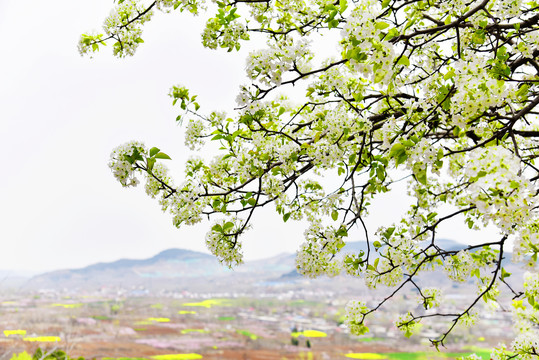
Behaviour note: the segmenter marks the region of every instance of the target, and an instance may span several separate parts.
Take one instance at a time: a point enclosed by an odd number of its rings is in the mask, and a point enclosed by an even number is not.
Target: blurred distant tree
[[[156,147],[148,149],[140,142],[128,142],[113,151],[109,165],[122,186],[135,186],[144,177],[146,192],[171,214],[175,226],[196,224],[205,216],[216,218],[205,239],[208,247],[227,267],[242,263],[240,236],[247,230],[258,209],[272,204],[284,221],[306,219],[305,241],[297,254],[297,269],[306,276],[335,275],[344,272],[363,278],[369,287],[384,285],[393,288],[379,305],[368,307],[361,301],[351,301],[347,307],[346,323],[355,335],[367,332],[366,319],[406,286],[416,288],[423,309],[436,309],[444,300],[439,289],[422,287],[416,280],[419,273],[441,267],[454,282],[474,281],[478,294],[458,312],[419,312],[411,309],[395,322],[408,337],[420,327],[421,319],[438,317],[450,320],[447,330],[431,342],[438,348],[457,324],[474,322],[479,301],[497,309],[500,293],[511,293],[516,333],[510,356],[502,347],[493,351],[493,358],[532,359],[539,351],[539,319],[537,258],[539,250],[538,185],[539,125],[537,107],[539,103],[539,2],[514,0],[224,0],[205,5],[203,0],[160,0],[145,3],[132,0],[120,0],[103,25],[104,33],[83,34],[78,45],[82,55],[97,51],[103,43],[111,43],[115,56],[133,55],[142,41],[142,25],[151,19],[155,11],[187,10],[194,14],[209,13],[201,42],[209,48],[239,49],[241,42],[261,35],[267,41],[248,55],[246,72],[250,83],[239,89],[235,114],[202,111],[194,96],[185,87],[173,86],[170,95],[183,111],[178,120],[186,119],[186,146],[199,151],[208,140],[220,144],[222,151],[211,158],[193,157],[185,164],[185,179],[175,184],[160,160],[170,158]],[[372,239],[364,219],[378,195],[392,190],[393,183],[404,180],[414,201],[400,222],[380,228]],[[490,224],[498,227],[499,237],[482,244],[471,244],[464,250],[444,249],[435,235],[441,223],[464,220],[470,229],[478,230]],[[369,250],[337,257],[351,231],[355,227],[363,231]],[[524,279],[512,279],[501,263],[510,250],[514,261],[528,268]],[[289,99],[284,93],[294,85],[304,92]],[[317,44],[334,39],[335,54]]]

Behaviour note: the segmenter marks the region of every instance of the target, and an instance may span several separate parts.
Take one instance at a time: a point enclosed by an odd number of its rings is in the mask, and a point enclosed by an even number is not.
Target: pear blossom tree
[[[346,306],[346,323],[353,334],[368,333],[369,316],[404,289],[416,289],[419,303],[425,311],[411,310],[396,319],[396,326],[410,337],[428,317],[447,320],[447,330],[431,341],[436,348],[444,345],[454,326],[475,322],[479,303],[513,312],[515,341],[492,350],[492,359],[530,359],[539,357],[539,275],[537,265],[539,249],[539,166],[535,163],[539,153],[539,2],[517,0],[220,0],[205,5],[204,0],[120,0],[105,21],[102,33],[82,34],[79,44],[80,54],[92,54],[109,42],[116,57],[132,56],[142,41],[142,26],[158,12],[187,11],[207,18],[201,44],[210,49],[238,50],[243,43],[263,36],[267,42],[247,56],[246,74],[249,81],[238,90],[236,110],[231,114],[203,109],[187,88],[174,85],[169,92],[173,103],[181,108],[178,120],[186,124],[185,145],[197,152],[209,142],[218,144],[221,150],[211,158],[193,156],[185,163],[185,179],[173,180],[164,166],[169,157],[157,147],[148,148],[134,140],[114,149],[109,165],[118,181],[127,188],[143,181],[147,195],[158,200],[164,212],[171,214],[174,226],[193,225],[208,217],[215,219],[205,238],[208,248],[225,266],[234,267],[242,262],[242,238],[260,208],[272,206],[284,221],[302,220],[309,224],[297,256],[297,270],[307,277],[345,273],[362,278],[371,289],[386,285],[389,294],[374,307],[355,299]],[[390,191],[396,181],[406,181],[413,202],[399,222],[380,227],[373,236],[365,219],[379,195]],[[443,300],[441,289],[424,287],[417,279],[424,272],[439,269],[453,282],[473,282],[478,292],[459,311],[443,312],[436,309]],[[474,230],[495,225],[500,236],[481,244],[470,244],[462,250],[443,249],[436,232],[443,223],[458,219]],[[368,244],[367,250],[337,256],[353,231],[359,231]],[[334,40],[341,54],[330,56],[315,47],[322,35]],[[512,261],[527,269],[523,278],[513,278],[502,262],[510,252]],[[508,307],[499,299],[512,298]]]

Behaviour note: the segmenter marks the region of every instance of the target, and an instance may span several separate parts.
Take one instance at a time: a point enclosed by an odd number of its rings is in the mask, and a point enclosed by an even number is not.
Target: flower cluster
[[[223,220],[215,222],[210,230],[206,235],[206,245],[213,255],[215,255],[221,263],[231,268],[242,263],[243,263],[243,255],[241,251],[242,244],[238,239],[238,234],[239,230],[244,224],[241,219],[234,219],[230,220]]]
[[[361,74],[375,84],[388,85],[390,81],[394,79],[395,73],[395,65],[396,57],[395,46],[388,41],[384,40],[380,41],[380,30],[386,28],[390,25],[376,20],[381,10],[378,3],[371,1],[364,1],[355,8],[347,19],[346,23],[341,32],[343,48],[345,53],[350,57],[351,68],[357,73]]]
[[[442,293],[441,295],[441,290],[437,288],[423,288],[422,291],[423,297],[421,297],[420,301],[423,302],[423,305],[425,309],[429,309],[434,308],[440,305],[441,301]]]
[[[233,21],[225,25],[217,18],[210,18],[207,22],[204,30],[202,34],[202,42],[204,46],[211,49],[226,48],[230,51],[234,49],[239,50],[240,47],[239,40],[248,40],[249,36],[244,25],[237,21]]]
[[[256,19],[256,21],[262,29],[272,29],[276,30],[289,28],[297,24],[307,24],[315,19],[318,14],[314,11],[315,5],[311,4],[304,0],[281,0],[278,6],[273,6],[269,7],[266,3],[254,1],[247,3],[250,9],[250,14],[252,19]]]
[[[378,284],[382,284],[389,287],[393,287],[403,280],[403,267],[398,265],[393,264],[391,261],[385,258],[378,261],[376,266],[373,268],[369,268],[364,271],[363,275],[367,286],[372,289],[376,288]]]
[[[473,204],[480,213],[485,224],[491,221],[495,224],[504,232],[512,232],[514,224],[526,223],[530,218],[532,209],[535,205],[535,191],[529,181],[520,175],[520,161],[512,152],[501,146],[492,146],[473,150],[469,153],[463,173],[473,182],[457,201],[468,204]]]
[[[141,37],[142,33],[141,25],[150,20],[153,15],[153,11],[149,10],[135,0],[127,0],[118,5],[105,20],[103,28],[107,35],[117,40],[113,47],[113,54],[119,57],[124,57],[128,55],[133,56],[139,44],[143,42]]]
[[[368,40],[374,38],[378,32],[376,28],[375,20],[380,10],[377,2],[368,0],[370,1],[364,1],[358,4],[353,10],[347,19],[346,23],[341,32],[342,39],[353,39],[360,41]],[[372,45],[371,43],[363,42],[360,46],[360,50],[369,50]]]
[[[420,330],[422,326],[417,320],[415,320],[413,315],[409,312],[400,316],[396,323],[396,326],[404,333],[406,337],[409,337]]]
[[[507,352],[507,350],[505,344],[500,344],[500,345],[493,349],[490,355],[491,359],[492,360],[505,360],[509,359],[509,355]]]
[[[164,164],[160,163],[156,163],[153,168],[151,173],[146,173],[146,179],[145,190],[148,196],[155,198],[163,191],[163,183],[173,187],[172,180],[168,174],[168,168]],[[162,205],[164,211],[168,206],[168,204],[164,203]]]
[[[537,299],[539,299],[539,273],[533,272],[535,273],[529,272],[527,272],[524,276],[524,282],[523,284],[526,296],[531,297]]]
[[[95,31],[89,34],[82,34],[77,45],[78,50],[80,55],[86,55],[98,50],[101,43],[102,43],[104,34],[100,34]]]
[[[334,257],[344,246],[343,237],[347,234],[342,228],[336,229],[331,226],[324,228],[318,223],[312,223],[309,228],[305,231],[305,237],[307,241],[303,243],[297,253],[296,260],[296,269],[303,275],[311,277],[316,277],[324,274],[330,276],[335,276],[339,274],[341,270],[341,266],[340,261]]]
[[[173,216],[173,223],[176,227],[180,227],[182,224],[191,225],[198,223],[202,220],[202,211],[209,205],[210,199],[207,197],[201,197],[200,194],[204,192],[202,188],[191,181],[187,181],[178,187],[178,191],[172,196],[168,198],[167,204]]]
[[[503,0],[499,1],[496,1],[493,7],[493,14],[500,18],[512,18],[518,16],[520,13],[523,1],[521,0]]]
[[[368,327],[365,326],[364,321],[365,316],[369,310],[366,306],[364,302],[359,301],[355,300],[350,300],[347,304],[345,308],[345,323],[350,330],[351,333],[355,335],[363,335],[369,331]]]
[[[289,40],[274,44],[266,49],[254,51],[249,54],[246,64],[246,73],[250,79],[255,80],[263,85],[268,86],[280,85],[283,80],[284,73],[296,69],[301,72],[307,72],[310,68],[309,62],[312,57],[308,42],[303,39],[295,41],[291,38]]]
[[[455,255],[451,256],[445,260],[444,270],[449,278],[455,281],[462,282],[466,281],[469,277],[471,272],[475,267],[476,265],[472,257],[468,251],[460,251]]]
[[[197,16],[201,10],[205,10],[204,1],[205,0],[159,0],[156,3],[156,8],[164,12],[169,12],[173,9],[179,8],[182,12],[185,8],[186,9]]]
[[[135,141],[131,141],[115,148],[110,155],[109,167],[112,171],[114,176],[124,187],[135,186],[140,182],[135,176],[136,169],[134,165],[135,161],[142,160],[142,154],[145,154],[147,151],[145,147],[141,142]]]
[[[535,221],[527,226],[523,227],[520,231],[514,242],[513,253],[512,259],[516,262],[526,261],[527,266],[530,270],[537,271],[537,262],[535,260],[539,251],[539,221]]]
[[[539,332],[536,328],[528,331],[524,332],[518,334],[512,343],[513,352],[517,353],[520,356],[517,358],[524,360],[530,360],[537,359],[539,346]]]
[[[203,138],[205,134],[204,133],[205,129],[206,129],[205,125],[202,121],[198,120],[191,119],[188,123],[185,133],[185,145],[192,150],[199,150],[205,143]]]

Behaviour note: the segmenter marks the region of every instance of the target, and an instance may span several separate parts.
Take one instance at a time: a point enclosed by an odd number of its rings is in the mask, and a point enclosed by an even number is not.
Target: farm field
[[[87,359],[141,358],[159,360],[208,359],[297,360],[334,359],[382,359],[393,360],[450,359],[475,351],[488,360],[488,353],[480,350],[503,341],[503,337],[489,336],[488,341],[484,336],[486,329],[475,328],[458,330],[445,352],[436,353],[429,347],[427,338],[436,329],[427,325],[423,335],[406,340],[390,321],[392,315],[388,312],[381,312],[370,322],[371,332],[363,337],[351,336],[342,324],[342,316],[346,299],[286,292],[288,293],[259,296],[236,294],[171,293],[158,296],[147,294],[137,296],[127,294],[111,296],[97,293],[78,296],[49,292],[43,292],[30,295],[12,295],[2,298],[0,310],[0,360],[6,360],[24,351],[31,354],[39,347],[45,350],[63,349],[73,358],[81,356]],[[503,320],[497,319],[500,328],[506,325]],[[405,307],[406,298],[399,302]]]

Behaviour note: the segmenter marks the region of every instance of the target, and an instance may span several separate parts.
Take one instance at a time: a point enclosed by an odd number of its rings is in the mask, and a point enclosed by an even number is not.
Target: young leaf
[[[288,218],[289,219],[291,215],[291,213],[285,213],[283,216],[283,221],[286,222],[287,222]]]
[[[232,222],[226,222],[223,226],[223,231],[224,233],[228,233],[229,231],[233,229],[234,225],[234,223]]]
[[[154,157],[158,152],[159,154],[160,149],[156,147],[152,147],[150,150],[149,155],[150,153],[150,157]]]
[[[167,154],[160,152],[158,152],[155,156],[155,158],[162,159],[166,159],[171,160],[171,159]]]
[[[409,58],[405,55],[403,53],[397,63],[399,65],[409,66],[410,64]]]

